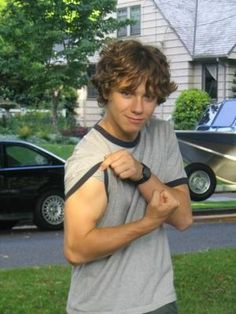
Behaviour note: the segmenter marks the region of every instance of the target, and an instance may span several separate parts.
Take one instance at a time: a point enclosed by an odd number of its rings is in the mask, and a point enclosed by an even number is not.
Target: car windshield
[[[234,126],[236,123],[236,101],[234,100],[228,100],[226,101],[221,103],[215,104],[210,105],[205,111],[202,116],[198,124],[197,129],[204,129],[204,128],[208,129],[209,127],[216,128],[222,128]]]
[[[236,117],[236,101],[232,100],[233,101],[228,101],[224,103],[224,104],[220,109],[219,113],[215,118],[215,119],[212,124],[212,127],[227,127],[231,126],[235,123]]]
[[[220,108],[221,104],[221,103],[219,104],[213,104],[207,107],[207,108],[204,112],[198,124],[200,126],[210,126],[212,123],[216,115]]]

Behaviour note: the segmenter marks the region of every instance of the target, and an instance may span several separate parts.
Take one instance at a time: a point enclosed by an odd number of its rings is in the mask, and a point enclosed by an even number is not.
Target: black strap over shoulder
[[[80,180],[69,190],[65,196],[65,200],[67,199],[80,187],[97,171],[100,166],[102,162],[99,162],[90,169],[89,170],[88,172],[84,174]],[[108,186],[108,173],[107,169],[105,170],[104,171],[104,181],[107,198],[109,199]]]

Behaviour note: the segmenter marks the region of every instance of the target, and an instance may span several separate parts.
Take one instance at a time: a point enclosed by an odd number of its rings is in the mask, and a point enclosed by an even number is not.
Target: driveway
[[[17,229],[10,232],[5,232],[0,234],[0,268],[24,267],[54,264],[68,265],[63,255],[63,231],[59,231],[41,232],[34,228],[27,226],[25,228]],[[177,254],[220,248],[236,247],[236,222],[221,223],[215,222],[213,223],[194,223],[192,227],[184,232],[180,232],[169,226],[167,226],[167,231],[169,239],[171,254]]]

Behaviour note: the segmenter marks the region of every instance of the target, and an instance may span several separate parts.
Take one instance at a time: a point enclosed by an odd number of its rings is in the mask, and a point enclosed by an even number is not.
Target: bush
[[[20,138],[25,139],[29,138],[33,133],[33,130],[28,125],[24,125],[19,129],[18,134]]]
[[[183,130],[194,129],[202,114],[205,109],[210,102],[210,96],[205,92],[201,90],[195,89],[189,89],[191,90],[186,90],[181,93],[177,99],[175,104],[175,108],[172,117],[173,117],[174,125],[175,129]]]
[[[88,128],[86,127],[73,127],[75,128],[70,128],[62,130],[61,129],[61,134],[64,136],[69,136],[82,138],[83,136],[87,134],[88,130]]]

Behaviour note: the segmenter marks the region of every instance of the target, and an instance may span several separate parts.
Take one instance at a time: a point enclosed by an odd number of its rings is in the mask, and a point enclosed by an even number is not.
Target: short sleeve
[[[105,179],[104,172],[98,168],[103,160],[102,155],[101,157],[92,155],[85,153],[81,150],[79,153],[75,152],[72,155],[66,162],[65,167],[65,175],[64,179],[65,189],[65,198],[68,198],[72,194],[84,183],[91,177],[94,177],[103,182]]]

